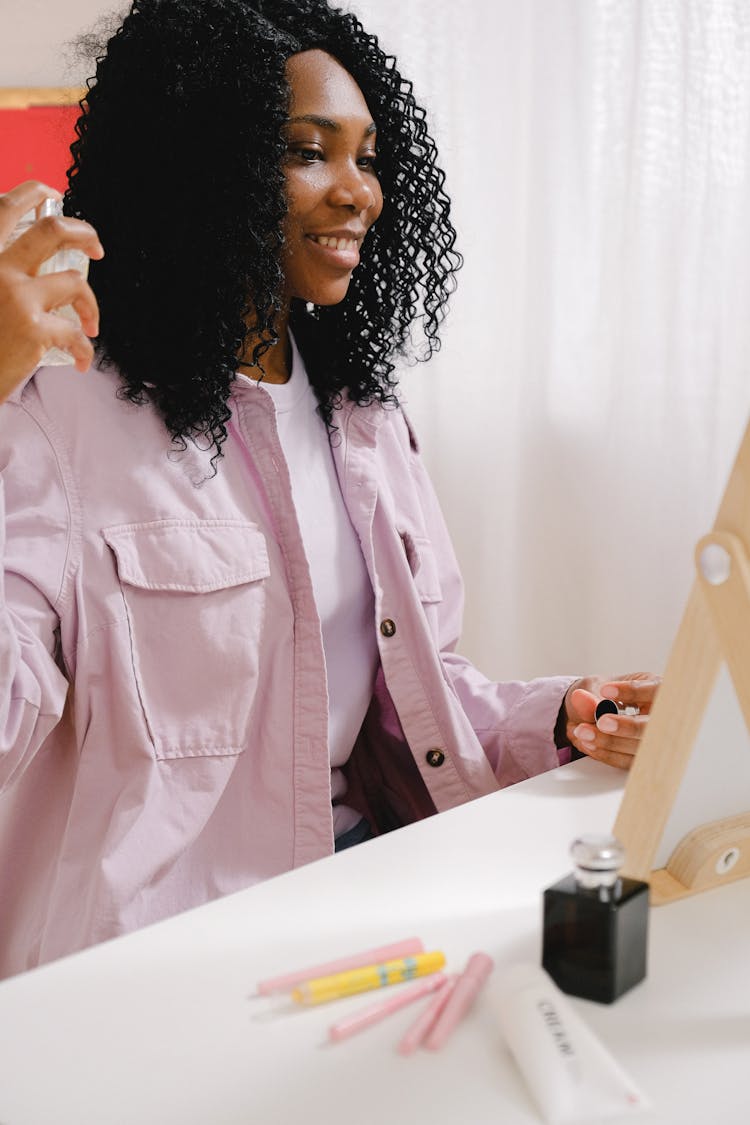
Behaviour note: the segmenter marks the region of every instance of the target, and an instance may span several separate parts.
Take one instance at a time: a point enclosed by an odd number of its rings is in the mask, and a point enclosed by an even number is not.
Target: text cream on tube
[[[530,963],[511,966],[502,973],[500,1021],[507,1043],[546,1122],[550,1125],[597,1125],[612,1118],[624,1119],[650,1109],[651,1105],[599,1040],[578,1015],[568,1000],[543,970]]]

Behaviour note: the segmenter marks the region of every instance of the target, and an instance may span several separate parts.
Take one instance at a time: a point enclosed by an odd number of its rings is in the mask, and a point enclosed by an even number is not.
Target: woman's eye
[[[376,154],[368,154],[360,157],[357,159],[358,166],[366,169],[375,170],[377,158]]]
[[[322,153],[316,149],[296,146],[298,147],[290,147],[289,151],[291,156],[299,157],[304,163],[314,163],[322,158]]]

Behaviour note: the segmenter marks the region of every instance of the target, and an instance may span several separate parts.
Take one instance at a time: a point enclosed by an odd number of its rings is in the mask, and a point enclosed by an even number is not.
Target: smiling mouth
[[[357,238],[348,238],[309,234],[305,237],[316,248],[314,252],[321,262],[335,268],[351,272],[360,262],[359,249],[361,240]]]
[[[358,250],[359,240],[355,238],[351,239],[341,238],[319,235],[308,235],[307,237],[312,241],[324,247],[341,251],[354,251]]]

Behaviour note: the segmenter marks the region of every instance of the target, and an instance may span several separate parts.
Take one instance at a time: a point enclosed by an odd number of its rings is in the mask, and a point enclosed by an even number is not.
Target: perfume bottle
[[[589,836],[577,838],[570,847],[576,871],[543,892],[543,967],[565,993],[604,1003],[611,1003],[644,978],[646,973],[648,914],[648,883],[618,876],[624,857],[624,848],[613,836]]]
[[[38,276],[69,270],[77,270],[86,279],[88,275],[89,259],[85,252],[74,248],[66,248],[58,251],[39,268]],[[6,241],[7,247],[28,230],[38,219],[54,215],[63,216],[62,203],[55,199],[47,198],[36,209],[24,214]],[[44,354],[38,366],[70,365],[74,363],[73,356],[61,349],[53,346]],[[80,320],[73,306],[65,305],[51,311],[80,327]]]

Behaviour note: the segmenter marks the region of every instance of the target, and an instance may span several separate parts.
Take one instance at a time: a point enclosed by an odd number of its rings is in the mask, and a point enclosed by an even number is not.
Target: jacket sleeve
[[[495,682],[488,679],[468,660],[456,652],[462,628],[463,612],[463,583],[451,540],[433,486],[415,444],[412,439],[412,473],[419,492],[427,531],[436,556],[442,597],[439,609],[438,641],[443,668],[485,752],[499,784],[504,786],[545,771],[569,760],[569,750],[558,751],[554,741],[554,729],[565,693],[575,676],[544,677],[526,681]]]
[[[62,715],[69,685],[55,659],[59,634],[58,609],[70,538],[68,506],[56,457],[42,429],[18,401],[8,401],[0,409],[0,554],[4,563],[0,575],[0,792],[22,773]]]

